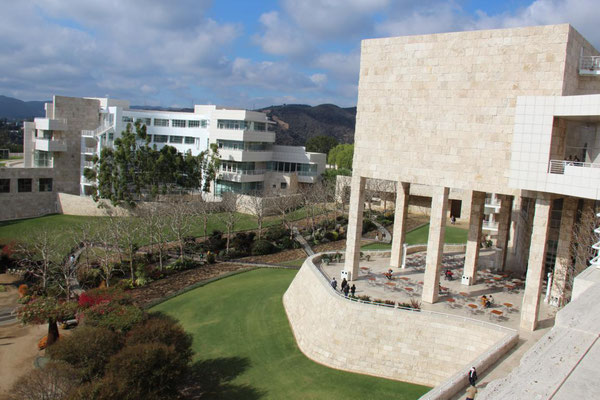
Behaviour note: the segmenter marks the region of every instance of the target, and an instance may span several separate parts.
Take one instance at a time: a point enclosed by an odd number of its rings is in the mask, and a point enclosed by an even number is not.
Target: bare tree
[[[189,202],[184,198],[173,199],[169,204],[166,213],[168,216],[168,225],[170,230],[178,244],[180,259],[183,259],[185,254],[184,248],[185,238],[190,235],[193,224],[193,218],[190,217],[193,215],[193,209]]]
[[[243,205],[246,210],[252,215],[256,218],[258,227],[258,239],[261,239],[264,219],[266,217],[268,209],[268,198],[263,196],[262,192],[255,192],[243,197]]]
[[[40,280],[41,286],[41,290],[45,293],[48,288],[54,268],[60,263],[64,255],[60,251],[60,242],[58,237],[50,232],[45,226],[39,232],[34,239],[20,246],[17,251],[21,259],[20,263],[32,274]]]
[[[151,207],[141,207],[136,210],[138,216],[141,224],[140,229],[140,233],[150,240],[149,246],[152,251],[158,252],[159,268],[162,272],[164,259],[167,252],[167,245],[169,238],[169,218],[166,214],[166,211],[156,206]]]
[[[203,237],[206,238],[208,234],[207,230],[208,224],[208,219],[211,213],[215,211],[216,207],[214,202],[207,201],[201,198],[200,200],[194,202],[194,213],[202,219],[203,229]]]
[[[298,198],[293,195],[283,196],[279,195],[270,198],[270,203],[274,209],[280,216],[282,225],[288,229],[290,233],[290,239],[293,239],[293,224],[289,216],[290,211],[296,207],[297,200]]]
[[[116,245],[120,252],[124,252],[128,260],[132,284],[135,280],[134,267],[135,256],[140,246],[140,243],[142,228],[139,217],[135,216],[131,217],[117,217],[112,222],[114,225],[114,231],[117,232],[115,239],[117,240]]]
[[[113,231],[110,226],[106,225],[100,231],[99,229],[96,241],[99,245],[96,249],[95,255],[100,264],[100,274],[105,282],[107,288],[110,286],[110,281],[116,272],[120,271],[120,263],[115,262],[114,251],[120,251],[115,243],[113,235]]]
[[[231,192],[227,192],[222,194],[221,212],[217,214],[218,218],[223,222],[226,228],[227,233],[226,248],[227,254],[229,251],[231,236],[234,230],[237,223],[241,219],[241,215],[238,211],[238,204],[240,200],[240,195],[236,193]]]
[[[68,364],[63,362],[51,361],[42,368],[35,369],[17,380],[11,390],[11,399],[28,400],[62,399],[67,397],[68,393],[80,384],[78,373],[75,369]]]

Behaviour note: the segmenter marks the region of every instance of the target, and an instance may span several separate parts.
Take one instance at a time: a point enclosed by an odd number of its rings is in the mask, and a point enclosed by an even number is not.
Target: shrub
[[[206,259],[207,263],[212,264],[214,264],[216,260],[215,254],[209,251],[206,255]]]
[[[364,301],[371,301],[371,300],[370,296],[366,295],[361,295],[357,296],[358,299]]]
[[[153,314],[142,324],[135,326],[128,334],[126,340],[126,345],[129,346],[138,344],[159,342],[175,348],[177,357],[181,359],[182,363],[186,363],[190,362],[193,353],[191,349],[192,341],[191,335],[185,332],[183,328],[178,321],[164,314]]]
[[[195,261],[191,259],[187,258],[180,258],[175,261],[169,268],[178,271],[182,271],[186,270],[193,269],[199,266],[199,264]]]
[[[247,255],[251,251],[251,247],[254,241],[256,234],[253,232],[245,233],[237,233],[231,242],[231,246],[235,249],[238,254],[237,256]]]
[[[273,253],[274,249],[273,245],[270,241],[262,239],[261,240],[255,241],[252,246],[252,255],[264,255]]]
[[[18,379],[13,386],[11,390],[12,398],[17,399],[29,400],[48,399],[63,399],[71,391],[79,385],[79,378],[78,371],[66,363],[58,362],[48,362],[43,368],[35,369]]]
[[[363,219],[362,230],[362,232],[363,234],[374,230],[378,228],[376,226],[371,220],[365,219]]]
[[[178,356],[174,346],[168,346],[162,343],[143,343],[124,347],[118,354],[112,356],[106,368],[107,372],[106,378],[124,394],[115,398],[144,399],[149,395],[156,398],[166,398],[176,392],[177,385],[185,375],[187,371],[187,362]]]
[[[27,285],[25,284],[20,284],[18,288],[19,297],[23,297],[27,295],[28,293],[28,289],[29,289]]]
[[[287,236],[288,238],[290,235],[290,231],[280,225],[270,227],[263,236],[265,240],[272,241],[277,241]]]
[[[4,285],[0,285],[0,292],[6,292],[6,286]]]
[[[62,338],[46,350],[49,356],[54,360],[63,361],[69,364],[78,370],[83,381],[89,381],[103,375],[105,366],[108,362],[111,356],[117,353],[122,348],[122,339],[120,335],[106,328],[98,327],[83,326],[74,330],[72,334]]]
[[[296,244],[295,240],[289,238],[291,237],[288,236],[284,236],[280,241],[280,245],[281,249],[289,249],[296,248]]]
[[[86,310],[84,314],[84,322],[92,326],[103,327],[119,332],[127,332],[136,324],[140,322],[144,319],[144,314],[142,310],[136,306],[132,305],[126,305],[115,303],[101,303]]]
[[[328,231],[324,234],[324,238],[330,241],[337,241],[339,236],[337,232],[335,231]]]
[[[131,304],[131,297],[120,288],[116,287],[112,287],[108,288],[104,287],[100,288],[91,289],[83,293],[79,296],[78,305],[82,308],[88,308],[100,304],[112,303],[121,304]]]

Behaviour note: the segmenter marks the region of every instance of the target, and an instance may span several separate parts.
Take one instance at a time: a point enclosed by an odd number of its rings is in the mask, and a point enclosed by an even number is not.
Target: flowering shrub
[[[20,320],[24,323],[30,323],[41,324],[46,323],[50,320],[55,321],[70,319],[75,316],[77,307],[76,303],[57,299],[53,297],[33,297],[29,302],[18,309],[17,314]]]
[[[86,292],[82,293],[79,297],[78,303],[79,307],[86,309],[101,304],[115,303],[120,304],[131,304],[131,297],[124,293],[122,289],[118,288],[98,288],[90,290]]]
[[[20,284],[18,288],[19,297],[21,298],[27,295],[28,291],[28,286],[25,284]]]
[[[136,324],[140,322],[144,319],[144,314],[142,310],[135,306],[131,305],[125,305],[112,302],[110,303],[100,303],[85,310],[84,313],[84,319],[85,323],[93,326],[104,327],[117,332],[124,332],[128,331]]]

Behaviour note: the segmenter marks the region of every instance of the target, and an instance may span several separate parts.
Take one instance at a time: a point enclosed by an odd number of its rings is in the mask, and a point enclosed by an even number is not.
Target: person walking
[[[346,278],[343,278],[342,283],[341,281],[341,286],[340,290],[343,291],[344,291],[345,287],[348,286],[348,282],[347,282]]]
[[[350,289],[351,295],[354,297],[355,296],[356,286],[353,284]]]
[[[474,400],[478,390],[475,386],[472,385],[468,387],[466,391],[466,400]]]
[[[475,367],[471,367],[468,374],[469,382],[471,386],[475,386],[477,379],[477,375]]]
[[[342,289],[345,295],[345,297],[349,297],[348,296],[350,290],[350,288],[349,284],[346,284],[343,289]]]
[[[337,282],[335,277],[334,276],[331,282],[331,285],[334,290],[337,290]]]

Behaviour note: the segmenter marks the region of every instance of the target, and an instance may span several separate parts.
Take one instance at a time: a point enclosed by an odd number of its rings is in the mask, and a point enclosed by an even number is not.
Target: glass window
[[[32,190],[32,179],[28,178],[20,178],[22,179],[18,179],[18,192],[31,192]]]
[[[191,128],[196,128],[200,127],[200,121],[198,120],[192,120],[188,121],[188,127]]]
[[[195,138],[193,137],[185,137],[185,144],[194,144],[195,142]]]
[[[257,131],[266,131],[266,123],[258,122],[254,122],[254,130]]]
[[[51,192],[53,189],[53,179],[51,178],[40,178],[39,181],[39,192]]]
[[[139,121],[140,123],[148,126],[151,125],[151,118],[138,118],[137,117],[136,122]]]
[[[203,128],[207,128],[208,125],[208,121],[206,120],[201,120],[201,127]]]
[[[0,193],[10,193],[10,179],[0,179]]]
[[[286,189],[287,187],[287,183],[285,182],[281,182],[280,187],[282,189]]]
[[[154,135],[154,139],[153,137],[155,143],[167,143],[168,141],[168,136],[166,135]]]
[[[172,127],[186,127],[186,120],[182,120],[174,119],[172,121],[171,119]]]
[[[154,126],[158,126],[167,127],[169,126],[169,120],[167,119],[163,119],[155,118],[154,121]]]
[[[109,140],[113,140],[114,138],[114,134],[113,132],[109,132],[108,134],[108,138]]]
[[[250,128],[250,123],[249,121],[237,120],[218,120],[218,123],[217,128],[219,129],[240,130],[245,130]]]
[[[129,116],[123,116],[122,118],[122,122],[127,123],[133,123],[133,118]]]
[[[181,136],[170,136],[169,138],[169,142],[172,143],[183,143],[183,137]]]

